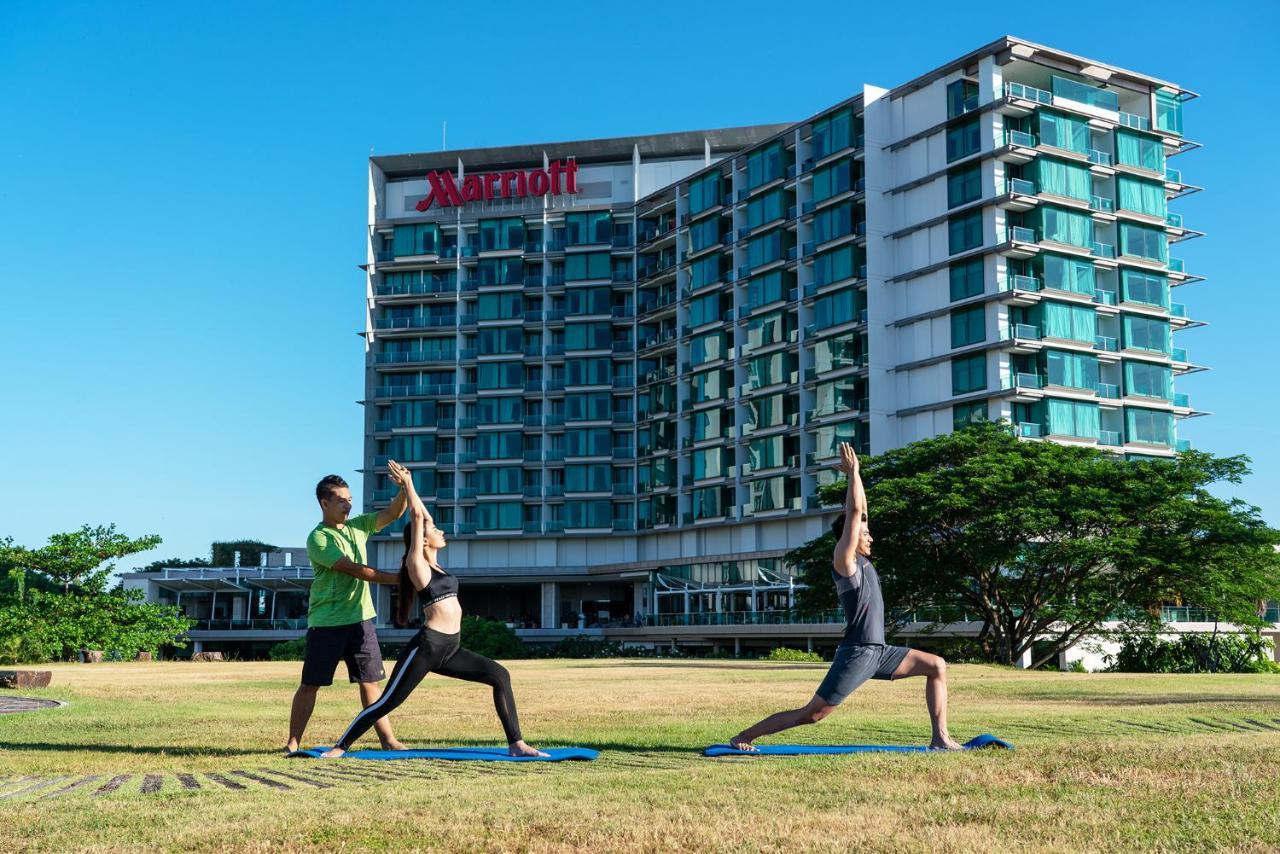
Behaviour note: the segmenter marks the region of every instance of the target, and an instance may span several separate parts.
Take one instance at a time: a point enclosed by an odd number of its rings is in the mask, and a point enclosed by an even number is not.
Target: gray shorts
[[[906,647],[871,644],[857,644],[838,647],[835,657],[827,675],[817,690],[817,695],[831,705],[839,705],[862,684],[870,678],[889,680],[910,650]]]

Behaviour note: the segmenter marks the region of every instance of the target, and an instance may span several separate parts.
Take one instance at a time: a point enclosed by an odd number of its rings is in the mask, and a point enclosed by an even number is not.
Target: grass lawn
[[[64,708],[0,716],[0,850],[150,849],[333,850],[344,848],[477,850],[887,850],[1280,850],[1280,676],[1025,673],[985,666],[951,667],[951,731],[960,741],[987,731],[1014,742],[1017,750],[950,754],[708,759],[698,752],[768,713],[808,700],[826,665],[720,661],[510,661],[525,736],[535,746],[586,746],[602,750],[599,761],[555,764],[317,761],[279,758],[300,663],[55,665],[51,689],[13,693],[65,700]],[[921,744],[929,739],[922,680],[869,683],[824,723],[769,740],[794,742]],[[500,743],[501,734],[487,688],[431,676],[392,718],[397,735],[412,747]],[[340,733],[358,706],[354,688],[343,682],[322,691],[306,742],[324,744]],[[359,746],[378,746],[372,732]]]

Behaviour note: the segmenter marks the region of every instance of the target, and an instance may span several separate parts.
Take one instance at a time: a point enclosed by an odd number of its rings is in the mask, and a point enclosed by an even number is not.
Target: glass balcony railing
[[[1180,408],[1190,408],[1189,395],[1186,393],[1175,393],[1173,397],[1173,406]]]
[[[1165,219],[1166,225],[1175,228],[1183,228],[1183,217],[1181,213],[1167,212]]]
[[[1090,199],[1090,209],[1102,212],[1114,212],[1114,201],[1103,196],[1096,195],[1092,195]]]
[[[1121,433],[1117,431],[1100,430],[1098,444],[1105,446],[1119,446],[1123,445],[1123,441]]]
[[[1041,438],[1044,433],[1042,425],[1032,422],[1019,422],[1017,425],[1017,433],[1020,437],[1029,438]]]
[[[1139,130],[1148,131],[1151,129],[1151,124],[1150,119],[1134,114],[1121,111],[1118,111],[1119,123],[1123,126]]]
[[[1113,165],[1114,159],[1111,153],[1096,149],[1089,149],[1088,154],[1088,159],[1090,163],[1109,167]]]
[[[1182,184],[1182,179],[1180,170],[1170,167],[1165,167],[1165,178],[1166,182],[1178,184]]]
[[[1000,290],[1005,292],[1015,290],[1033,292],[1039,292],[1042,288],[1042,284],[1040,279],[1034,276],[1019,274],[1006,274],[1000,281]]]
[[[1172,271],[1183,273],[1185,272],[1184,260],[1179,258],[1174,258],[1170,257],[1168,261],[1168,268]]]
[[[1103,289],[1099,289],[1094,292],[1093,301],[1098,304],[1112,306],[1117,304],[1117,294],[1112,291]]]
[[[1177,302],[1171,302],[1169,308],[1171,316],[1179,318],[1187,318],[1187,310],[1185,304]]]
[[[1006,326],[1001,332],[1001,340],[1023,339],[1038,340],[1041,338],[1041,328],[1031,324],[1017,323]]]
[[[1183,348],[1172,348],[1171,356],[1173,361],[1180,363],[1188,363],[1187,351]]]
[[[1096,241],[1091,243],[1091,250],[1092,254],[1099,257],[1110,258],[1116,257],[1115,249],[1113,245]]]
[[[1118,341],[1115,337],[1097,335],[1099,336],[1095,336],[1094,349],[1109,352],[1118,352]]]
[[[1054,96],[1074,101],[1094,107],[1111,111],[1119,111],[1119,97],[1115,92],[1055,75],[1051,77],[1051,85]]]
[[[1007,182],[1007,192],[1012,193],[1026,195],[1036,195],[1037,191],[1035,183],[1029,180],[1018,178],[1010,178]]]
[[[1180,453],[1189,451],[1193,448],[1189,439],[1177,439],[1175,443],[1175,450]]]
[[[1004,91],[1006,96],[1048,105],[1053,104],[1053,96],[1051,92],[1024,84],[1013,82],[1005,82]]]
[[[1024,147],[1030,147],[1035,148],[1038,144],[1038,140],[1034,134],[1022,131],[1012,130],[1006,130],[1005,137],[1006,144]]]
[[[1096,387],[1099,397],[1105,399],[1120,399],[1120,390],[1117,384],[1099,382]]]
[[[1034,373],[1022,372],[1018,372],[1002,378],[1002,389],[1040,389],[1044,387],[1046,378]]]
[[[1035,229],[1021,226],[1007,226],[1005,230],[1005,240],[1010,242],[1031,243],[1039,243],[1038,233]]]

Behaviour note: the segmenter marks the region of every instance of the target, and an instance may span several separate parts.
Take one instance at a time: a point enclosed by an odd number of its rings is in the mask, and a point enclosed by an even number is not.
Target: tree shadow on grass
[[[571,667],[582,668],[606,668],[619,666],[659,668],[714,669],[749,671],[776,670],[828,670],[831,663],[823,662],[758,663],[713,662],[695,662],[676,660],[664,661],[631,660],[623,659],[609,661],[574,663]]]
[[[150,755],[162,755],[178,757],[218,757],[275,755],[278,751],[267,749],[250,749],[156,746],[122,745],[118,744],[19,742],[0,741],[0,751],[32,751],[76,753],[80,752],[99,753]]]
[[[1108,706],[1147,706],[1212,704],[1261,705],[1270,704],[1280,708],[1280,696],[1273,700],[1255,695],[1168,694],[1063,693],[1045,692],[1020,693],[1010,699],[1016,701],[1037,701]]]

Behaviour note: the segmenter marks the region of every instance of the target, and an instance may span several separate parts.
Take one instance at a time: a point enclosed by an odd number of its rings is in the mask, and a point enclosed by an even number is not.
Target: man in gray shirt
[[[948,733],[946,716],[947,704],[946,663],[941,657],[908,648],[886,645],[884,630],[884,605],[878,575],[869,558],[872,541],[866,522],[866,498],[857,457],[849,443],[841,443],[838,469],[848,477],[847,509],[831,525],[837,540],[833,555],[832,574],[839,599],[846,616],[846,629],[830,670],[807,706],[777,713],[740,732],[728,742],[733,748],[752,751],[754,739],[802,725],[820,722],[869,678],[892,680],[913,676],[926,676],[926,702],[932,722],[931,747],[938,749],[961,749]]]

